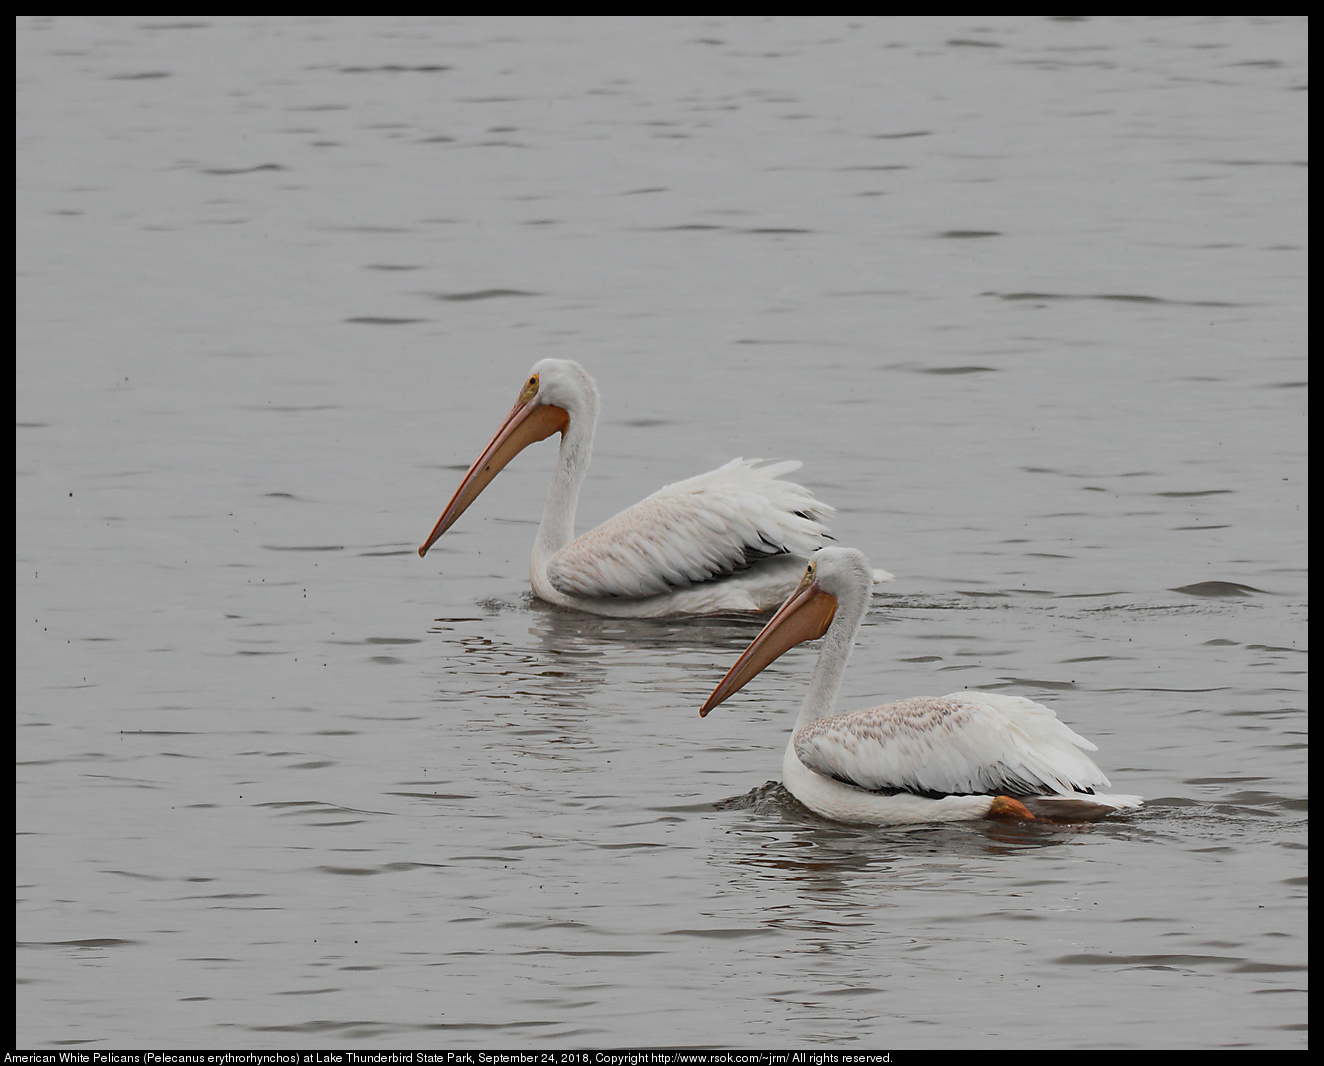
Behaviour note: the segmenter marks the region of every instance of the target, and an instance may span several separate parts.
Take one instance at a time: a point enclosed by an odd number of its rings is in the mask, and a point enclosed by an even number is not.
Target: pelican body
[[[872,577],[865,555],[853,549],[827,547],[815,553],[795,590],[718,685],[699,713],[704,717],[794,645],[820,637],[824,639],[806,696],[783,758],[782,781],[802,804],[823,817],[840,822],[897,825],[995,818],[1092,821],[1141,804],[1140,797],[1102,793],[1111,783],[1086,753],[1097,747],[1058,720],[1053,710],[1022,697],[976,692],[906,699],[851,713],[832,713],[850,653],[869,604]]]
[[[530,560],[531,584],[536,595],[552,603],[601,615],[635,617],[773,610],[795,586],[808,553],[832,540],[825,522],[833,511],[801,486],[780,479],[801,463],[737,459],[707,473],[665,487],[578,538],[574,537],[576,505],[590,457],[600,405],[596,383],[577,362],[546,358],[533,366],[511,411],[462,480],[418,554],[422,556],[447,531],[493,479],[523,448],[560,432],[559,455]],[[880,570],[878,580],[892,576]]]

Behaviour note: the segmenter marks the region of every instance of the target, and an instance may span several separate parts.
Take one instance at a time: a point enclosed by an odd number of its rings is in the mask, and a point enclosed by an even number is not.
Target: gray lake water
[[[447,1047],[1304,1047],[1308,1045],[1307,392],[1308,23],[1300,19],[654,20],[22,19],[17,24],[16,894],[18,1046]],[[427,556],[414,553],[536,359],[576,358],[599,379],[604,413],[578,519],[584,530],[664,484],[742,455],[804,460],[796,478],[837,509],[835,534],[898,576],[878,591],[847,678],[842,709],[970,687],[1034,697],[1092,740],[1116,790],[1148,798],[1135,816],[1079,830],[974,825],[901,831],[831,825],[806,812],[778,784],[781,754],[816,650],[801,646],[704,721],[696,710],[760,624],[758,620],[612,621],[555,610],[530,598],[527,562],[556,449],[550,440],[521,455]]]

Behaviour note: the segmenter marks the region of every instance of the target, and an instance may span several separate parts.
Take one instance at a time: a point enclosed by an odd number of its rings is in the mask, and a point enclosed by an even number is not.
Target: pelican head
[[[595,382],[578,363],[558,359],[544,359],[534,365],[522,385],[516,403],[466,474],[425,542],[418,550],[420,558],[460,516],[504,467],[524,448],[557,432],[565,435],[572,421],[588,425],[590,438],[598,407],[598,394]]]
[[[819,549],[812,555],[799,584],[725,676],[700,710],[701,717],[726,700],[792,647],[823,636],[827,632],[843,601],[862,618],[873,583],[873,573],[864,554],[855,549],[832,546]]]

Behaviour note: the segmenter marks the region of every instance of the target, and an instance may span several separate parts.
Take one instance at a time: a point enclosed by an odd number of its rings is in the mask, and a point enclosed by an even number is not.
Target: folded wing
[[[796,460],[763,464],[762,460],[735,459],[716,470],[668,485],[567,545],[552,558],[547,576],[554,587],[565,594],[592,597],[643,597],[726,577],[770,555],[790,553],[806,554],[832,540],[825,522],[834,509],[816,500],[806,488],[779,478],[801,466]]]
[[[1107,777],[1085,753],[1097,747],[1060,722],[1052,710],[1025,698],[978,692],[959,692],[948,696],[907,699],[863,711],[823,718],[797,731],[793,746],[802,763],[816,772],[871,791],[901,791],[931,795],[1000,794],[1015,796],[1090,794],[1109,785]]]

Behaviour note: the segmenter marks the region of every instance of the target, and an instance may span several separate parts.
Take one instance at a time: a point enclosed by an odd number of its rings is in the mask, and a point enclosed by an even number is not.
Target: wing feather
[[[792,552],[806,554],[832,540],[825,522],[834,511],[800,485],[779,479],[802,465],[796,461],[767,462],[738,458],[713,471],[668,485],[567,545],[552,558],[547,575],[553,587],[568,595],[639,597],[653,595],[724,577],[744,569],[762,557]]]
[[[964,691],[940,698],[906,699],[872,709],[820,719],[796,732],[793,746],[802,763],[816,772],[871,791],[902,791],[933,795],[1002,794],[1016,796],[1090,793],[1109,786],[1108,779],[1086,753],[1097,747],[1058,720],[1053,710],[1021,697]]]

